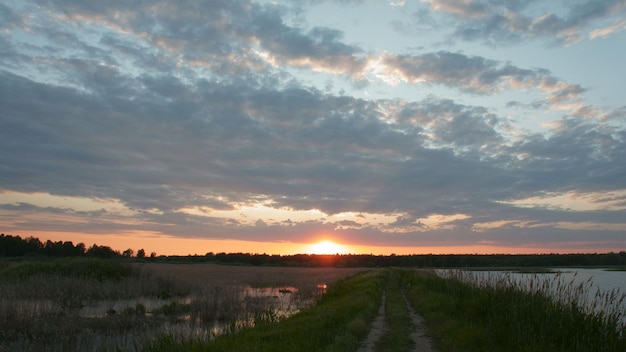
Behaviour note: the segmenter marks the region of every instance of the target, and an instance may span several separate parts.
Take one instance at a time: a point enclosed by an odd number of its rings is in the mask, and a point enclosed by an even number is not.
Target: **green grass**
[[[438,350],[443,351],[614,351],[626,351],[626,331],[617,315],[586,311],[575,299],[577,287],[564,289],[561,293],[567,295],[560,304],[539,291],[528,292],[513,285],[497,285],[479,288],[472,284],[462,282],[453,278],[445,279],[423,271],[403,271],[403,280],[410,286],[408,295],[411,302],[424,317],[430,330]]]
[[[394,352],[397,351],[410,351],[414,344],[413,340],[411,339],[410,335],[414,328],[411,321],[403,292],[401,278],[398,270],[386,270],[385,292],[386,296],[385,316],[388,329],[386,331],[374,347],[376,351]]]
[[[263,324],[233,334],[223,335],[212,341],[200,341],[168,335],[163,335],[146,346],[143,351],[284,351],[352,351],[357,349],[361,340],[367,335],[370,323],[377,314],[380,303],[382,284],[382,277],[379,272],[360,273],[348,279],[341,280],[331,287],[315,306],[280,322]]]

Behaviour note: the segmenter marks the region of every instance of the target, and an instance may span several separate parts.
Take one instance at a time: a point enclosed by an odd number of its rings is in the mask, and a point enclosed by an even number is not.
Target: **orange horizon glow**
[[[306,254],[315,254],[319,255],[330,254],[346,254],[351,252],[349,247],[345,245],[336,243],[330,240],[323,240],[306,246],[305,251]]]
[[[204,255],[210,252],[215,253],[239,253],[281,255],[310,254],[333,254],[408,255],[415,255],[432,254],[436,255],[453,254],[545,254],[557,253],[561,254],[582,253],[605,253],[618,251],[623,249],[607,248],[599,248],[592,251],[585,251],[578,248],[559,249],[555,248],[529,247],[509,247],[484,245],[462,246],[384,246],[349,244],[329,239],[319,239],[311,243],[287,242],[269,242],[222,239],[179,238],[148,232],[137,232],[121,234],[89,234],[60,232],[40,231],[32,235],[42,241],[71,241],[75,244],[82,242],[88,247],[94,244],[101,246],[108,246],[117,251],[121,252],[129,248],[133,250],[144,249],[147,255],[154,252],[158,255],[174,256],[199,255]],[[19,234],[23,238],[31,236],[30,234]]]

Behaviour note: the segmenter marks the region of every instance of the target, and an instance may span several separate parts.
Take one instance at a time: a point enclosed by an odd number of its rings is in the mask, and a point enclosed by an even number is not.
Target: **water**
[[[537,290],[552,295],[555,299],[570,303],[573,299],[582,307],[589,311],[620,312],[622,321],[626,323],[626,275],[626,271],[616,271],[604,269],[576,268],[552,268],[548,273],[523,273],[508,271],[464,271],[469,275],[464,279],[470,283],[491,286],[504,284],[509,285],[515,285],[533,292]],[[454,275],[452,271],[441,270],[437,272],[441,276]]]
[[[101,318],[108,315],[123,314],[136,309],[139,306],[143,307],[146,316],[151,316],[153,311],[173,302],[184,305],[191,303],[191,296],[172,299],[148,298],[144,297],[130,299],[104,300],[96,300],[86,301],[82,307],[78,311],[79,316],[87,318]]]
[[[563,278],[569,281],[571,280],[578,284],[585,282],[590,279],[593,283],[594,286],[603,291],[610,291],[616,289],[621,291],[619,292],[626,292],[626,271],[616,271],[601,269],[559,268],[561,269],[553,269],[560,272]]]
[[[90,300],[78,298],[61,302],[57,300],[43,299],[7,299],[0,297],[0,311],[20,319],[39,319],[45,317],[46,324],[66,326],[77,325],[77,330],[80,325],[98,326],[101,330],[71,335],[55,336],[55,348],[49,347],[50,350],[66,350],[97,351],[101,347],[126,349],[130,350],[164,333],[179,338],[189,338],[208,341],[220,335],[253,326],[259,321],[272,322],[286,318],[314,304],[318,296],[325,293],[326,285],[321,283],[313,293],[306,293],[293,286],[271,287],[254,287],[247,285],[219,286],[209,287],[184,297],[173,297],[165,299],[149,297],[139,297],[128,299],[102,300]],[[0,343],[0,352],[6,349],[26,351],[42,350],[39,342],[21,339],[8,344]],[[127,326],[126,329],[108,329],[107,327]],[[73,346],[68,349],[62,346]]]

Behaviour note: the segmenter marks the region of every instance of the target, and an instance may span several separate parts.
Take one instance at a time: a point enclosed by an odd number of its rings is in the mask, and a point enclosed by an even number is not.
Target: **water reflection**
[[[238,286],[209,288],[191,295],[166,299],[142,297],[131,299],[103,300],[92,300],[84,302],[73,310],[78,317],[94,319],[133,315],[162,320],[160,331],[177,336],[184,336],[205,339],[211,339],[223,334],[254,326],[259,322],[274,322],[288,317],[312,305],[318,297],[326,292],[327,285],[323,283],[317,285],[314,292],[301,293],[299,289],[293,286],[267,287]],[[24,302],[24,307],[35,307],[40,311],[44,307],[47,312],[55,307],[54,302],[30,302]],[[36,308],[29,308],[30,312]]]
[[[272,323],[288,317],[314,304],[319,297],[326,292],[326,283],[317,285],[309,284],[301,286],[257,287],[246,285],[218,286],[204,286],[188,296],[163,298],[149,297],[139,297],[128,299],[102,300],[88,299],[79,295],[61,299],[9,299],[0,296],[0,311],[18,321],[31,319],[44,321],[51,331],[57,326],[84,328],[90,333],[67,334],[68,343],[82,351],[96,351],[105,346],[114,349],[131,350],[163,334],[167,334],[177,339],[211,340],[225,333],[230,333],[262,323]],[[40,346],[33,341],[22,339],[13,341],[14,346],[7,350],[41,350],[39,347],[32,349],[26,346]],[[4,350],[8,346],[0,342],[0,350]]]
[[[78,315],[87,318],[101,318],[107,316],[118,314],[127,314],[151,316],[153,311],[157,311],[165,306],[173,303],[186,305],[191,303],[191,296],[170,299],[150,298],[143,297],[132,299],[102,300],[94,300],[86,301],[83,307],[78,310]]]
[[[589,311],[601,311],[606,313],[619,312],[622,321],[626,323],[626,271],[616,271],[604,269],[576,268],[552,268],[545,272],[533,273],[527,273],[511,271],[480,271],[464,270],[464,275],[455,276],[463,281],[476,285],[495,287],[499,285],[515,286],[533,292],[540,292],[550,295],[555,299],[569,304],[575,301],[580,307]],[[437,270],[438,275],[446,277],[452,276],[461,271]]]

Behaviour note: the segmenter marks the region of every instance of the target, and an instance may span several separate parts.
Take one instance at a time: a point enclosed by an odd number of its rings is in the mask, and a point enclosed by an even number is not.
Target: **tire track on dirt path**
[[[410,336],[415,343],[415,347],[413,348],[413,352],[435,352],[432,346],[432,342],[428,334],[428,330],[424,323],[422,316],[415,312],[403,290],[402,295],[405,301],[414,329]]]
[[[385,332],[387,331],[388,327],[386,321],[385,314],[386,298],[385,291],[383,291],[381,302],[381,304],[379,308],[378,315],[372,323],[368,335],[361,345],[357,352],[373,352],[375,351],[374,347],[376,343]]]

